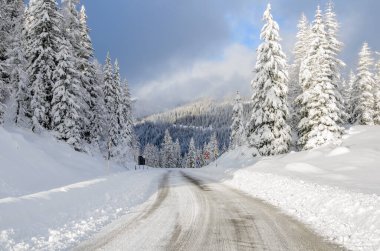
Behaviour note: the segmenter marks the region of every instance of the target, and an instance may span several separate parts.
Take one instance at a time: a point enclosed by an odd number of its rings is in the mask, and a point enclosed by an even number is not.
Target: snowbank
[[[286,212],[309,225],[320,234],[352,250],[380,250],[380,127],[373,127],[357,126],[349,130],[340,146],[331,146],[311,151],[292,153],[285,155],[267,158],[255,159],[251,157],[250,150],[244,147],[230,152],[222,156],[219,160],[201,171],[205,176],[221,179],[224,183],[277,206]]]
[[[119,167],[115,164],[111,164],[111,169],[108,171],[106,161],[99,157],[73,151],[71,147],[64,143],[58,141],[48,134],[42,135],[37,135],[29,131],[18,128],[6,128],[0,127],[0,198],[12,196],[19,196],[27,194],[39,192],[98,177],[115,172],[125,171],[127,169]]]
[[[109,170],[107,164],[103,159],[76,152],[65,144],[57,141],[49,135],[37,135],[21,129],[5,129],[0,127],[0,250],[64,250],[69,249],[90,236],[115,219],[129,212],[138,205],[155,196],[160,178],[164,172],[158,170],[128,171],[111,163]]]

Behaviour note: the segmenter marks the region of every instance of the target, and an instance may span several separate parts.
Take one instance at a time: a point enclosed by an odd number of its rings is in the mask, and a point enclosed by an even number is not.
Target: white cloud
[[[218,99],[232,94],[238,90],[246,96],[250,96],[250,80],[252,80],[255,57],[255,51],[240,44],[233,44],[224,50],[222,58],[215,60],[198,60],[190,67],[183,69],[180,65],[169,72],[163,72],[159,78],[140,83],[138,89],[134,91],[138,100],[136,109],[138,114],[143,114],[160,111],[181,104],[205,97],[209,97]]]

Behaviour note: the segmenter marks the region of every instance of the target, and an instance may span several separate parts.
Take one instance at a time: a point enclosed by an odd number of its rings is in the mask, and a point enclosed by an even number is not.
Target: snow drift
[[[329,146],[314,150],[294,153],[273,157],[253,159],[249,149],[243,147],[227,153],[220,158],[217,162],[202,170],[203,175],[213,179],[218,178],[226,184],[273,204],[311,227],[323,236],[352,250],[380,250],[380,126],[355,126],[348,131],[340,146]]]
[[[112,162],[108,170],[107,164],[102,158],[76,152],[66,144],[58,141],[49,135],[37,135],[22,129],[5,129],[0,126],[0,250],[64,250],[69,249],[90,236],[112,221],[130,212],[133,208],[147,200],[156,193],[159,180],[162,174],[159,170],[141,171],[128,171]]]

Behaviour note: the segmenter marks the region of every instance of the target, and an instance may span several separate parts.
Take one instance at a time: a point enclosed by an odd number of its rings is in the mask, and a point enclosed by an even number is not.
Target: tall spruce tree
[[[294,64],[290,66],[289,71],[289,86],[288,91],[289,113],[289,124],[291,127],[292,133],[294,136],[298,132],[297,128],[300,120],[300,105],[297,101],[297,96],[301,95],[302,91],[300,79],[300,75],[301,65],[305,58],[310,44],[310,40],[311,28],[308,20],[304,13],[302,14],[299,21],[297,26],[298,30],[296,37],[297,40],[293,51],[294,57]]]
[[[93,117],[91,121],[92,128],[91,137],[92,139],[90,143],[94,143],[100,146],[105,142],[107,131],[107,110],[105,104],[105,94],[104,96],[105,85],[103,67],[96,59],[93,62],[95,70],[95,75],[94,75],[97,92],[97,96],[95,105],[93,113]]]
[[[330,61],[331,75],[329,76],[336,91],[335,96],[340,113],[339,115],[342,122],[344,119],[346,122],[348,115],[346,112],[344,104],[344,100],[342,96],[342,87],[343,81],[340,74],[341,70],[346,64],[340,59],[338,57],[344,45],[338,38],[340,26],[337,20],[336,12],[335,14],[334,9],[334,3],[330,0],[327,5],[326,11],[324,17],[325,29],[327,34],[328,46],[328,52],[330,55],[331,59]]]
[[[68,40],[62,39],[59,48],[59,52],[57,58],[58,64],[53,74],[53,93],[51,115],[52,124],[51,127],[55,135],[58,139],[63,140],[74,147],[78,151],[83,150],[81,135],[81,124],[79,119],[80,115],[80,81],[75,66],[75,61],[72,46]]]
[[[245,140],[245,132],[243,122],[243,106],[240,94],[237,92],[234,105],[233,107],[232,120],[231,130],[230,143],[230,147],[233,149],[243,144]]]
[[[192,137],[189,144],[188,155],[187,153],[186,163],[186,167],[189,168],[196,168],[196,159],[197,153],[194,140]]]
[[[10,19],[11,17],[11,31],[8,37],[8,47],[6,53],[6,59],[5,64],[6,64],[9,76],[8,83],[10,91],[9,91],[12,96],[11,101],[11,112],[12,120],[17,124],[27,126],[28,122],[26,116],[27,103],[26,102],[28,93],[26,87],[28,84],[28,76],[26,72],[27,63],[25,55],[22,33],[24,25],[24,16],[25,6],[23,0],[9,1],[9,9],[11,12]]]
[[[160,166],[159,159],[160,159],[159,152],[158,148],[154,145],[150,144],[147,144],[144,149],[144,153],[143,154],[147,161],[147,163],[146,164],[151,167],[158,167]]]
[[[351,70],[348,77],[348,82],[347,80],[344,86],[343,96],[345,104],[345,110],[347,114],[347,117],[346,122],[351,123],[352,123],[352,118],[351,114],[353,105],[353,99],[352,101],[353,93],[353,88],[355,81],[356,77],[353,71]]]
[[[85,114],[88,122],[85,128],[85,139],[90,143],[98,143],[102,134],[103,126],[102,118],[103,110],[102,83],[96,77],[96,67],[94,63],[94,52],[92,42],[90,36],[90,30],[87,24],[87,17],[85,7],[82,5],[79,15],[79,22],[80,36],[79,41],[80,46],[78,54],[79,58],[79,68],[81,82],[86,94],[86,98],[85,101],[89,109]]]
[[[370,49],[367,43],[364,43],[362,48],[359,54],[359,59],[357,71],[356,78],[353,89],[353,103],[352,120],[354,124],[365,125],[374,125],[374,107],[375,103],[374,96],[374,77],[372,72],[373,64],[373,60]]]
[[[163,145],[161,150],[162,160],[162,167],[165,168],[171,168],[175,167],[175,161],[174,152],[173,141],[169,131],[170,130],[166,130],[165,133]]]
[[[129,148],[132,148],[133,146],[132,142],[133,138],[134,131],[133,126],[133,118],[132,111],[131,96],[127,80],[124,80],[121,89],[121,101],[120,103],[122,111],[121,112],[121,128],[122,132],[121,133],[123,140],[124,144]]]
[[[4,0],[0,0],[0,126],[4,121],[4,116],[6,108],[6,94],[7,90],[6,77],[7,72],[6,67],[5,60],[6,62],[6,52],[7,48],[6,39],[8,35],[7,29],[6,22],[8,19],[6,11],[7,9],[6,1]]]
[[[60,42],[62,39],[62,32],[60,26],[63,20],[61,15],[58,10],[57,4],[55,0],[33,0],[30,4],[28,11],[27,23],[26,52],[28,63],[28,72],[30,84],[28,88],[31,93],[30,110],[30,114],[33,124],[32,128],[34,132],[42,128],[50,129],[51,120],[50,116],[53,84],[53,73],[56,69],[57,65],[57,60]]]
[[[380,59],[379,59],[376,64],[376,70],[374,88],[374,99],[375,103],[374,112],[374,122],[376,125],[380,125]]]
[[[297,26],[298,30],[296,37],[297,39],[294,50],[294,58],[295,63],[298,67],[299,68],[302,62],[305,58],[308,51],[310,39],[311,32],[311,28],[308,20],[304,13],[302,14],[299,21]]]
[[[118,156],[118,151],[117,147],[119,146],[119,131],[120,133],[119,123],[117,115],[118,105],[118,97],[119,93],[117,91],[114,75],[114,71],[111,62],[111,58],[108,52],[104,68],[104,101],[106,112],[107,129],[106,142],[108,153],[108,157],[112,158]]]
[[[210,140],[208,146],[210,153],[210,161],[214,161],[218,158],[220,153],[219,148],[219,144],[218,142],[216,133],[215,132],[211,135]]]
[[[329,52],[329,42],[323,21],[321,9],[318,6],[312,28],[310,48],[304,61],[301,66],[301,85],[304,91],[298,99],[301,105],[301,120],[299,124],[299,138],[298,143],[301,148],[306,150],[311,149],[330,143],[336,142],[342,135],[343,129],[340,125],[342,122],[340,116],[341,113],[338,104],[336,86],[332,83],[331,76],[332,74],[331,63],[334,59]]]
[[[263,18],[266,23],[261,32],[261,36],[262,42],[257,51],[257,59],[255,72],[256,76],[252,83],[254,93],[252,98],[253,108],[252,116],[247,128],[248,138],[250,146],[256,148],[259,154],[266,156],[279,154],[288,152],[291,138],[290,133],[290,128],[287,123],[288,112],[287,103],[287,84],[288,76],[286,64],[286,58],[279,43],[280,39],[279,32],[279,26],[273,19],[271,12],[271,7],[269,3]]]

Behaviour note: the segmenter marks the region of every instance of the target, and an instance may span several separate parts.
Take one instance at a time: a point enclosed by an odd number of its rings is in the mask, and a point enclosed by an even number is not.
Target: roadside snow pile
[[[294,153],[269,158],[253,159],[248,148],[241,148],[230,152],[222,156],[218,161],[216,168],[214,163],[201,171],[205,176],[222,179],[227,184],[279,207],[289,214],[306,223],[323,236],[352,250],[380,250],[380,127],[357,126],[350,129],[339,147],[332,146],[310,151]],[[219,171],[224,169],[224,173]]]
[[[134,207],[145,202],[157,192],[159,182],[163,172],[159,170],[146,170],[120,173],[74,184],[38,193],[15,198],[0,199],[0,250],[68,250],[89,237],[114,220],[132,211]]]
[[[77,152],[65,143],[57,141],[50,134],[42,135],[37,135],[29,131],[18,128],[6,128],[0,127],[0,198],[15,196],[19,196],[39,192],[98,177],[115,172],[125,171],[126,169],[111,164],[111,170],[107,170],[107,165],[106,161],[99,157]]]
[[[158,184],[163,172],[158,170],[140,171],[128,171],[111,163],[111,169],[107,170],[106,162],[100,158],[92,157],[86,154],[76,152],[64,143],[59,142],[48,135],[37,135],[21,129],[5,129],[0,127],[0,250],[64,250],[69,249],[90,236],[115,219],[129,212],[138,205],[146,201],[157,192]]]

